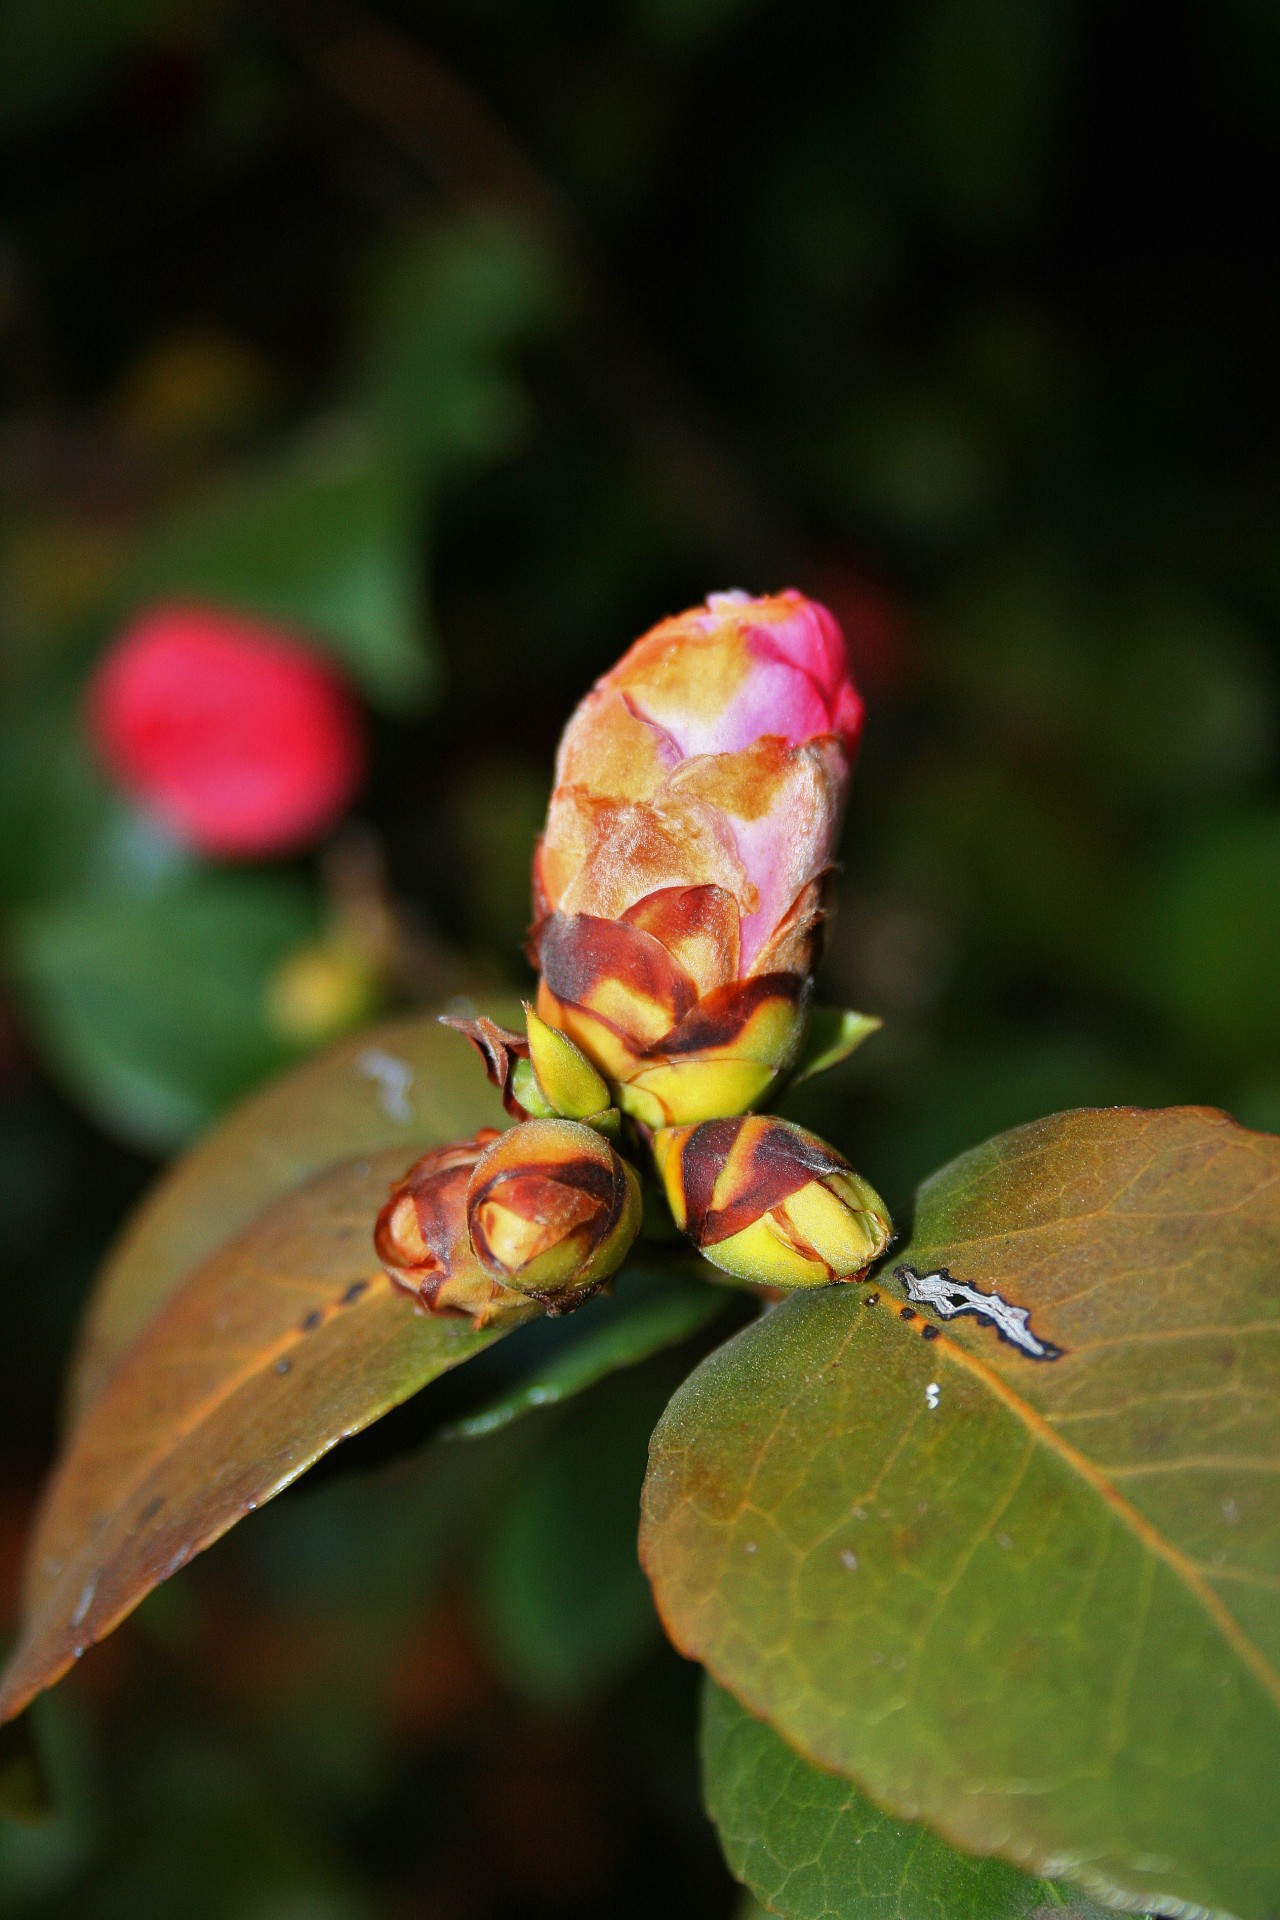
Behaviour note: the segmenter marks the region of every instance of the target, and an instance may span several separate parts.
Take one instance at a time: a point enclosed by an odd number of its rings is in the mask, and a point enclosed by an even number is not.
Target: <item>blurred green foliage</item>
[[[919,1177],[986,1133],[1066,1104],[1205,1100],[1280,1127],[1280,794],[1276,784],[1278,419],[1271,384],[1280,277],[1266,245],[1280,172],[1280,33],[1266,0],[1179,0],[1156,20],[1131,0],[901,0],[886,9],[779,0],[351,0],[331,6],[220,0],[10,0],[0,14],[0,900],[6,967],[0,1026],[0,1591],[11,1608],[23,1518],[53,1434],[59,1369],[92,1268],[155,1159],[332,1027],[323,1005],[281,1024],[280,971],[318,941],[345,942],[375,984],[341,1003],[424,1001],[478,985],[521,984],[528,859],[564,714],[635,632],[712,587],[802,585],[841,617],[871,705],[822,992],[885,1018],[885,1031],[790,1108],[848,1150],[904,1216]],[[382,1458],[510,1388],[490,1372],[340,1462],[161,1594],[45,1714],[63,1810],[41,1834],[0,1828],[0,1913],[291,1915],[731,1914],[735,1898],[696,1805],[691,1684],[658,1643],[618,1516],[638,1485],[642,1408],[667,1379],[663,1357],[487,1439]],[[202,597],[299,626],[348,670],[373,716],[373,768],[349,829],[325,855],[249,871],[199,866],[110,790],[82,735],[84,676],[121,622],[155,594]]]

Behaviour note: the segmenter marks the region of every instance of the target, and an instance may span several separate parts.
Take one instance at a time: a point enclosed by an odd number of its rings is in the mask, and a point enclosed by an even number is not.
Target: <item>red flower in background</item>
[[[209,856],[254,857],[293,851],[310,843],[344,811],[359,784],[365,761],[364,731],[358,706],[346,683],[329,663],[277,628],[211,608],[173,604],[148,611],[115,642],[99,666],[89,689],[89,723],[93,743],[110,773],[128,793],[194,849]]]

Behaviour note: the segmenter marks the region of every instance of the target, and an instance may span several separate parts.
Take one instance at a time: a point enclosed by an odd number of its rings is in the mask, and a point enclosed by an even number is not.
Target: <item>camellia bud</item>
[[[654,1160],[676,1221],[712,1264],[742,1280],[771,1287],[796,1288],[856,1279],[888,1248],[893,1228],[883,1201],[823,1140],[792,1123],[771,1117],[750,1116],[661,1130],[653,1137]]]
[[[431,1312],[470,1316],[481,1327],[500,1317],[528,1313],[531,1305],[524,1295],[504,1286],[476,1257],[469,1238],[467,1222],[467,1192],[472,1173],[487,1149],[502,1136],[490,1127],[467,1141],[444,1146],[427,1153],[394,1185],[376,1223],[374,1241],[378,1258],[392,1280]]]
[[[617,1270],[636,1236],[641,1218],[641,1192],[636,1174],[591,1127],[557,1118],[529,1120],[498,1137],[473,1166],[467,1192],[467,1217],[472,1248],[484,1269],[505,1287],[539,1300],[553,1313],[579,1305]]]
[[[251,858],[290,852],[309,845],[331,826],[349,803],[362,776],[365,754],[362,720],[355,699],[337,669],[286,631],[212,607],[170,604],[147,612],[113,644],[98,667],[90,686],[88,716],[93,745],[114,779],[185,844],[212,857]]]
[[[576,709],[561,743],[546,829],[535,859],[532,955],[541,973],[537,1013],[569,1036],[608,1081],[617,1105],[651,1128],[740,1113],[759,1103],[795,1058],[802,1036],[828,872],[862,714],[839,627],[824,609],[795,591],[759,599],[731,592],[660,624],[636,643]]]

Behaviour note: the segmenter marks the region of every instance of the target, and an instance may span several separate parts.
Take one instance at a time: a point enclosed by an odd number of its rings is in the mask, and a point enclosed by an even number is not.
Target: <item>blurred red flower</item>
[[[150,609],[119,637],[100,664],[89,687],[88,714],[91,739],[106,768],[125,790],[186,843],[207,856],[250,857],[290,852],[309,844],[344,811],[359,784],[365,761],[364,728],[357,703],[345,681],[331,665],[281,630],[214,608],[174,604]]]

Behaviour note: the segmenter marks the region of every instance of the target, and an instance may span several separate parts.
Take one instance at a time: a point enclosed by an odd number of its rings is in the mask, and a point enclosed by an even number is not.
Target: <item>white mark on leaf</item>
[[[408,1063],[380,1049],[370,1048],[363,1051],[356,1059],[357,1070],[377,1085],[379,1102],[387,1117],[400,1124],[410,1124],[415,1116],[408,1094],[414,1078],[413,1069]]]
[[[1029,1310],[1005,1301],[997,1291],[987,1292],[955,1279],[946,1268],[922,1275],[910,1266],[904,1265],[895,1269],[895,1277],[904,1283],[909,1300],[929,1307],[947,1320],[962,1314],[975,1314],[980,1323],[994,1327],[1001,1338],[1034,1359],[1051,1360],[1060,1357],[1062,1350],[1038,1338],[1031,1330]]]
[[[850,1548],[843,1548],[839,1555],[840,1563],[850,1572],[856,1571],[858,1567],[858,1557]]]
[[[925,1389],[925,1395],[926,1403],[930,1410],[936,1410],[940,1402],[940,1388],[937,1382],[930,1382]]]
[[[1221,1503],[1221,1510],[1224,1518],[1228,1524],[1236,1524],[1239,1519],[1239,1508],[1237,1502],[1232,1497],[1225,1497]]]
[[[72,1628],[77,1627],[83,1622],[89,1611],[96,1591],[97,1577],[95,1576],[86,1584],[81,1593],[70,1621]]]

